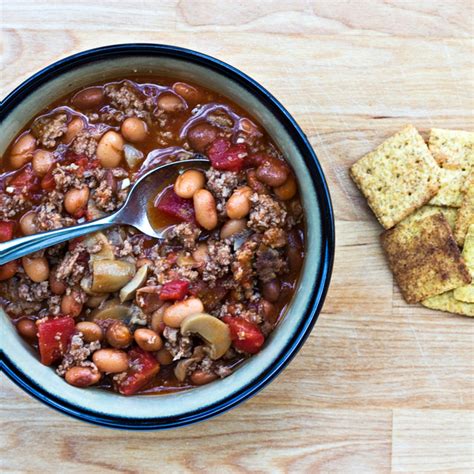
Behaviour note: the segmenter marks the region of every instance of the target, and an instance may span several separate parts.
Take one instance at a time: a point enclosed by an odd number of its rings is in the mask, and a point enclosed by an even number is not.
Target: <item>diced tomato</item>
[[[129,369],[126,376],[122,381],[118,383],[118,389],[121,394],[126,395],[132,395],[134,394],[146,386],[160,370],[160,366],[151,353],[143,351],[141,348],[133,348],[128,351],[129,361]]]
[[[38,339],[41,362],[46,365],[50,365],[61,358],[66,353],[71,339],[75,331],[75,327],[74,318],[67,316],[62,317],[52,318],[38,324]]]
[[[213,142],[208,151],[208,155],[211,162],[212,167],[219,170],[233,171],[237,172],[241,170],[245,163],[245,159],[248,154],[246,145],[244,143],[240,144],[233,144],[229,141],[223,138],[219,138]]]
[[[264,343],[265,339],[263,334],[258,326],[240,317],[225,316],[223,320],[230,328],[231,337],[234,347],[239,350],[252,354],[258,353]]]
[[[0,281],[4,281],[9,279],[13,277],[16,273],[18,269],[18,262],[19,261],[15,260],[2,265],[0,265]]]
[[[185,199],[178,196],[173,190],[173,186],[169,186],[162,192],[155,203],[155,207],[161,212],[168,216],[180,221],[191,222],[195,222],[195,215],[193,203],[191,199]]]
[[[5,242],[10,240],[13,238],[13,234],[15,223],[11,221],[0,221],[0,242]]]
[[[164,301],[169,300],[181,300],[187,295],[189,288],[189,282],[182,280],[174,280],[164,284],[161,289],[160,296],[160,300]]]
[[[46,175],[42,178],[41,183],[41,188],[46,191],[50,192],[54,190],[56,187],[56,183],[53,174],[52,170],[51,170],[46,173]]]
[[[11,178],[7,186],[12,186],[18,190],[22,190],[26,188],[28,192],[33,192],[38,191],[40,187],[38,178],[33,172],[31,165],[27,165]]]

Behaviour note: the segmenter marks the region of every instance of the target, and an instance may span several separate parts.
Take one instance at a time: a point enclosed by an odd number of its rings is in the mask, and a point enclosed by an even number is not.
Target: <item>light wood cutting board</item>
[[[425,133],[433,126],[474,130],[474,79],[472,39],[474,7],[472,1],[343,0],[314,2],[309,0],[224,2],[216,0],[112,1],[4,0],[2,7],[4,72],[1,78],[2,97],[34,72],[56,60],[76,52],[101,45],[128,42],[152,42],[179,45],[211,54],[243,70],[273,92],[300,123],[318,154],[330,186],[336,214],[337,248],[332,283],[323,312],[303,349],[281,376],[252,400],[226,414],[196,426],[166,432],[128,433],[90,426],[68,418],[36,402],[3,377],[1,395],[1,468],[3,472],[209,472],[214,473],[275,472],[473,472],[474,403],[473,320],[404,304],[379,247],[380,228],[348,176],[348,166],[406,123],[412,123]]]

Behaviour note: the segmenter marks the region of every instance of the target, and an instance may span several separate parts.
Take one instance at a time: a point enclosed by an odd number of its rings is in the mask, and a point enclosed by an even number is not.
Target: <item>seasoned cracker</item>
[[[462,252],[462,256],[471,274],[471,277],[474,278],[474,223],[469,228],[465,238],[464,247]],[[466,286],[461,287],[454,290],[453,295],[456,300],[468,303],[474,303],[474,282],[471,282],[471,284]]]
[[[458,210],[455,208],[443,206],[425,205],[407,217],[402,221],[404,224],[410,222],[414,220],[419,220],[427,216],[435,214],[441,212],[444,216],[448,222],[448,223],[453,231],[455,226]]]
[[[474,132],[440,129],[435,128],[431,130],[429,138],[429,148],[434,158],[442,169],[441,174],[441,187],[439,192],[430,202],[430,204],[460,207],[462,202],[462,192],[465,181],[470,173],[474,171]]]
[[[362,158],[351,167],[351,176],[354,181],[366,198],[369,205],[382,225],[388,229],[392,227],[426,203],[439,191],[439,168],[421,136],[413,126],[410,125],[388,139],[373,151]]]
[[[455,299],[453,295],[454,291],[448,291],[448,292],[425,299],[421,303],[425,306],[431,309],[469,316],[474,317],[474,304],[462,302]]]
[[[396,280],[407,303],[414,303],[470,283],[471,279],[469,271],[461,257],[459,249],[455,241],[450,227],[446,219],[440,212],[420,219],[415,219],[407,223],[401,223],[394,228],[384,232],[381,237],[383,247]]]
[[[469,226],[474,223],[474,171],[470,176],[467,181],[462,204],[458,212],[454,233],[458,245],[462,247],[464,244],[464,239]]]

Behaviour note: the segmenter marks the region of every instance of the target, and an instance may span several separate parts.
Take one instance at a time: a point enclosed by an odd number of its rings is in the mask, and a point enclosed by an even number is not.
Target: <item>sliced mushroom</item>
[[[129,144],[125,144],[123,148],[124,154],[125,159],[129,168],[133,169],[137,167],[141,162],[143,160],[144,156],[143,152],[142,152],[133,146]]]
[[[91,261],[109,259],[110,261],[115,259],[113,247],[106,236],[101,232],[97,232],[88,236],[84,240],[84,245],[91,255]],[[94,247],[97,247],[100,246],[100,250],[96,252],[92,252],[95,250]]]
[[[144,285],[147,279],[148,271],[148,266],[144,264],[137,272],[131,281],[124,286],[120,291],[120,301],[122,302],[130,300],[134,298],[136,291]]]
[[[228,326],[223,322],[217,318],[206,313],[198,313],[186,317],[182,322],[180,328],[182,335],[186,336],[192,334],[199,336],[205,342],[208,347],[210,357],[214,360],[218,359],[226,353],[231,344],[230,332]]]
[[[117,291],[124,287],[133,277],[135,273],[135,266],[131,263],[118,260],[111,260],[105,259],[103,260],[97,260],[93,261],[92,266],[93,279],[92,282],[91,290],[96,293],[109,293]]]
[[[87,275],[81,279],[80,284],[81,288],[87,295],[92,296],[97,296],[101,295],[92,291],[91,286],[92,288],[92,275]]]
[[[86,301],[85,303],[88,308],[93,308],[91,309],[97,308],[108,298],[108,294],[103,294],[99,295],[90,295]]]
[[[108,319],[123,320],[121,321],[128,319],[131,315],[132,311],[130,306],[128,305],[121,304],[117,298],[115,298],[107,301],[100,307],[91,312],[88,319],[93,321],[100,320],[104,320]]]
[[[175,367],[174,369],[174,373],[177,379],[181,382],[185,380],[187,373],[188,369],[194,364],[196,363],[196,360],[192,358],[188,358],[190,359],[184,359],[178,362]]]

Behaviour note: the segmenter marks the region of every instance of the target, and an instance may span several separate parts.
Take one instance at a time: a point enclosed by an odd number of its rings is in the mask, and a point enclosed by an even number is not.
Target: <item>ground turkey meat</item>
[[[280,248],[284,247],[287,243],[287,237],[286,233],[283,229],[276,227],[271,228],[264,232],[262,240],[263,244],[273,248]]]
[[[190,357],[192,353],[193,344],[191,338],[187,336],[182,336],[177,329],[166,326],[163,333],[163,336],[166,340],[165,347],[172,355],[174,360],[178,360],[185,357]]]
[[[65,354],[61,363],[58,367],[56,371],[60,376],[64,376],[68,369],[77,366],[85,366],[97,369],[97,367],[91,362],[86,360],[92,353],[101,348],[101,345],[99,341],[95,341],[88,344],[84,344],[82,332],[72,336],[69,348],[66,354]]]
[[[233,192],[241,183],[241,178],[239,174],[234,172],[217,170],[211,167],[210,169],[206,171],[206,188],[216,197],[216,206],[219,216],[223,217],[226,215],[225,206],[227,198],[229,198]]]
[[[153,106],[153,99],[146,96],[129,82],[125,81],[117,84],[110,84],[104,87],[104,91],[106,96],[112,105],[121,111],[123,111],[126,116],[136,116],[142,118],[149,119],[149,113]]]
[[[53,148],[57,145],[57,140],[65,134],[67,129],[68,116],[64,113],[60,113],[53,115],[47,115],[37,118],[34,122],[31,128],[33,134],[37,139],[39,144],[47,148]]]
[[[235,255],[235,259],[232,265],[232,271],[234,280],[236,284],[236,289],[240,291],[240,287],[242,287],[246,298],[250,298],[253,294],[253,284],[254,286],[253,278],[254,276],[253,263],[255,256],[255,252],[257,248],[259,239],[255,236],[248,239],[237,251]]]
[[[76,164],[72,163],[72,164],[55,168],[52,173],[55,183],[56,190],[61,192],[65,192],[71,188],[75,187],[79,189],[83,183],[76,174],[79,168]]]
[[[56,279],[60,281],[66,281],[66,280],[72,284],[78,283],[81,279],[86,271],[87,263],[85,263],[83,257],[85,249],[82,245],[77,245],[72,251],[68,251],[57,267],[55,274]]]
[[[170,229],[166,236],[167,240],[178,240],[184,247],[188,249],[192,249],[195,247],[197,238],[201,235],[201,230],[197,226],[192,223],[182,223],[175,226]]]
[[[0,220],[7,220],[14,217],[18,214],[24,211],[29,201],[23,193],[8,194],[0,192]]]
[[[252,207],[249,218],[248,227],[258,232],[262,232],[273,227],[284,227],[286,222],[287,213],[283,207],[278,202],[268,195],[264,194],[258,194],[254,193],[251,197]]]
[[[257,256],[255,263],[256,272],[259,278],[263,282],[267,282],[275,278],[286,269],[287,265],[286,261],[281,256],[278,250],[266,246],[261,244],[258,249],[256,254]]]
[[[88,130],[80,131],[73,141],[70,148],[75,153],[79,155],[85,155],[90,158],[91,158],[95,155],[98,143],[98,138]]]
[[[224,276],[229,272],[229,269],[232,262],[232,256],[230,244],[222,241],[208,240],[208,257],[203,270],[203,280],[211,283]]]
[[[39,231],[43,231],[65,227],[75,224],[75,220],[71,217],[62,217],[63,195],[54,190],[48,195],[48,200],[40,204],[36,210],[35,224]]]

